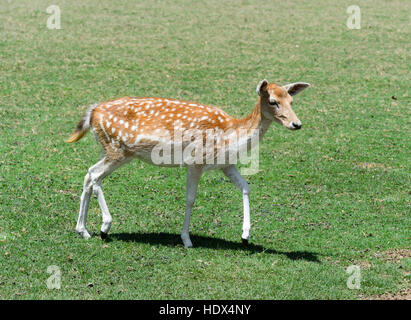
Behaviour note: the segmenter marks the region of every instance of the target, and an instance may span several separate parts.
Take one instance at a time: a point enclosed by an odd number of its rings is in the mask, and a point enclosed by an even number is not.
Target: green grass
[[[55,1],[62,9],[62,30],[46,29],[48,1],[26,1],[1,2],[0,50],[0,299],[353,299],[398,291],[410,285],[410,258],[405,257],[401,263],[381,258],[388,249],[410,249],[410,51],[410,1],[357,1],[362,13],[361,30],[349,30],[346,26],[348,1],[327,0],[321,1],[208,1]],[[113,173],[103,184],[106,199],[114,220],[109,241],[103,242],[96,236],[87,241],[74,234],[83,179],[87,169],[99,159],[101,152],[91,133],[73,146],[63,143],[74,128],[88,104],[122,96],[158,96],[191,100],[222,107],[231,114],[240,117],[250,113],[256,101],[255,86],[263,78],[280,83],[303,81],[313,85],[295,98],[294,109],[303,124],[303,129],[295,133],[273,124],[260,146],[260,173],[247,177],[251,188],[252,230],[251,247],[245,251],[240,244],[242,213],[241,195],[219,171],[203,175],[192,219],[191,235],[195,248],[188,250],[182,247],[179,235],[183,223],[185,169],[170,169],[154,167],[137,160]],[[346,269],[351,264],[363,265],[361,290],[348,290]],[[47,268],[55,264],[62,270],[61,290],[47,290]],[[97,203],[94,199],[90,205],[88,231],[98,232],[102,219]]]

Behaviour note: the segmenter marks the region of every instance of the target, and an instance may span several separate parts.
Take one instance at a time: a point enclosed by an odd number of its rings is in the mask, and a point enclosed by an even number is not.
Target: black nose
[[[297,130],[301,128],[302,126],[303,125],[293,122],[292,123],[293,128]]]

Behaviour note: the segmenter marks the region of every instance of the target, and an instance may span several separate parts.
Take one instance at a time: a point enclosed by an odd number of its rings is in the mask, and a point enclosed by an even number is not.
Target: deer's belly
[[[134,156],[143,161],[155,165],[165,167],[182,167],[194,165],[198,165],[203,166],[205,170],[210,170],[221,169],[233,164],[236,164],[239,158],[239,154],[232,150],[222,149],[217,148],[214,146],[207,146],[203,144],[194,144],[190,142],[182,143],[174,143],[173,141],[163,142],[148,140],[141,140],[139,142],[129,146],[129,150],[134,154]]]

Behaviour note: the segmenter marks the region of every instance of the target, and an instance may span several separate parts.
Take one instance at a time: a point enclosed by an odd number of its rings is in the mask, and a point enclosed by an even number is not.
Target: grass
[[[406,256],[399,262],[382,258],[392,249],[410,249],[410,80],[410,1],[357,1],[362,13],[361,30],[351,30],[346,27],[348,1],[274,1],[262,3],[251,1],[86,1],[54,1],[62,10],[62,30],[46,29],[48,1],[1,2],[0,49],[0,299],[354,299],[398,291],[410,286],[411,259]],[[184,99],[219,106],[238,118],[251,112],[256,99],[255,86],[263,78],[280,83],[303,81],[313,86],[295,98],[294,109],[303,123],[303,129],[294,133],[273,124],[260,146],[260,173],[247,177],[251,188],[252,238],[249,250],[243,249],[240,242],[242,211],[241,195],[220,172],[207,173],[201,180],[191,228],[194,250],[183,249],[179,236],[183,221],[185,169],[170,169],[154,167],[137,160],[115,172],[104,181],[105,196],[114,220],[109,241],[103,242],[96,235],[86,242],[74,233],[83,178],[88,168],[100,158],[101,151],[90,133],[77,144],[68,145],[63,142],[73,130],[88,104],[122,96],[158,96]],[[360,265],[362,280],[360,290],[348,290],[346,268],[352,264]],[[49,290],[46,285],[50,264],[61,268],[61,289]],[[92,200],[88,223],[89,231],[98,232],[102,220],[97,202]]]

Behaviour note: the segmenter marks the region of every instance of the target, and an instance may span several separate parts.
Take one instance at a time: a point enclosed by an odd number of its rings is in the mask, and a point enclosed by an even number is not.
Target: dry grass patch
[[[411,288],[409,287],[395,293],[386,293],[379,295],[363,298],[365,300],[411,300]]]
[[[393,168],[391,167],[381,163],[367,162],[360,162],[355,164],[355,167],[363,169],[381,169],[388,170]]]
[[[396,249],[390,249],[384,252],[380,253],[375,253],[374,255],[378,258],[383,259],[381,260],[397,263],[401,262],[403,258],[411,258],[411,249],[398,249],[394,248]]]

